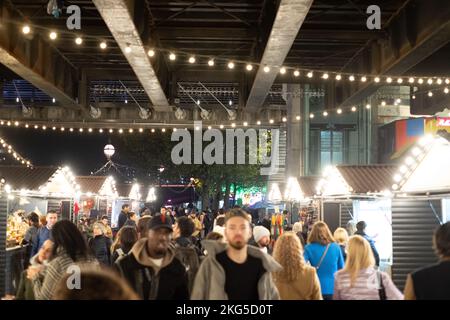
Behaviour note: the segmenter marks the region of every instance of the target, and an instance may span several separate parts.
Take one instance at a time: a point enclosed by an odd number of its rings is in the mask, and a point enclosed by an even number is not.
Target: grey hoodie
[[[208,255],[201,264],[196,276],[191,296],[191,300],[229,300],[225,290],[225,272],[222,266],[216,259],[216,255],[227,249],[227,245],[213,240],[205,240],[201,243],[208,253]],[[280,300],[278,291],[273,281],[271,274],[273,272],[280,271],[282,268],[272,257],[262,252],[257,248],[252,246],[247,246],[247,253],[251,256],[262,260],[263,266],[266,271],[261,277],[258,283],[258,292],[260,300]]]

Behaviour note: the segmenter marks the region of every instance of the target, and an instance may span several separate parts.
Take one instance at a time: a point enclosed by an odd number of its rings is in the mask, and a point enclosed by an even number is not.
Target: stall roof
[[[317,185],[321,178],[318,176],[304,176],[299,178],[299,184],[305,198],[306,197],[311,197],[315,195],[316,193],[316,189]]]
[[[144,190],[142,185],[137,183],[133,183],[129,184],[117,184],[116,187],[117,192],[119,197],[123,198],[127,198],[133,200],[141,200],[143,196],[143,195],[147,195],[148,190]],[[139,186],[138,190],[135,186]]]
[[[425,136],[418,141],[402,159],[402,164],[394,174],[391,184],[393,190],[403,192],[409,193],[446,192],[450,191],[450,141],[446,138],[439,136]]]
[[[377,165],[338,165],[337,168],[344,179],[352,189],[353,193],[359,194],[383,192],[385,190],[389,190],[392,184],[393,176],[398,169],[398,165],[381,164]]]
[[[107,178],[106,176],[77,176],[75,179],[76,183],[80,186],[80,190],[84,192],[91,192],[95,194],[99,193]]]
[[[14,191],[15,190],[25,189],[30,190],[37,190],[41,186],[48,182],[53,175],[58,169],[58,167],[36,167],[29,168],[25,166],[8,166],[0,165],[0,177],[4,178],[7,184],[11,185]]]

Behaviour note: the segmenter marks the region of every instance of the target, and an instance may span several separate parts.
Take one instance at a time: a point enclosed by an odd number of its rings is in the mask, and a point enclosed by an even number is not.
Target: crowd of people
[[[118,230],[112,230],[107,215],[90,225],[80,221],[78,225],[66,220],[58,221],[57,212],[47,212],[44,226],[39,223],[39,217],[33,212],[28,217],[30,227],[25,238],[30,245],[30,262],[22,275],[15,298],[19,300],[78,299],[211,300],[361,300],[450,299],[450,221],[442,225],[434,233],[434,248],[441,261],[437,264],[415,271],[408,276],[404,293],[400,292],[393,282],[389,274],[379,270],[380,259],[373,241],[365,232],[366,225],[364,221],[357,222],[354,234],[349,235],[346,229],[338,228],[333,234],[325,222],[318,220],[306,234],[300,222],[294,224],[291,231],[286,230],[273,239],[271,232],[265,225],[254,225],[250,214],[238,207],[225,211],[220,209],[215,215],[208,211],[197,212],[194,207],[190,212],[161,209],[157,213],[144,209],[139,215],[131,212],[128,205],[124,205],[118,219]]]

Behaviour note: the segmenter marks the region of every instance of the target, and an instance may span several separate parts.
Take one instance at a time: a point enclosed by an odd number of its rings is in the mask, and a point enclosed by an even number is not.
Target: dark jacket
[[[101,235],[90,239],[89,244],[93,254],[98,261],[102,264],[110,266],[111,264],[111,259],[110,248],[112,244],[112,243],[111,239],[103,235]]]
[[[136,228],[137,226],[136,227],[136,223],[135,221],[131,219],[127,219],[123,225],[124,226],[130,226]]]
[[[415,299],[420,300],[450,300],[450,260],[448,260],[417,270],[411,274]]]
[[[131,286],[139,295],[143,300],[185,300],[189,299],[188,280],[185,268],[175,256],[173,248],[169,248],[160,267],[153,264],[148,254],[146,246],[147,238],[139,240],[131,249],[130,253],[116,261],[115,266],[123,278],[125,278]]]
[[[41,227],[40,227],[38,231],[34,242],[32,248],[31,256],[32,256],[36,255],[43,244],[46,240],[51,239],[51,230],[49,229],[45,226]]]
[[[121,229],[124,225],[127,219],[128,219],[128,215],[123,211],[121,211],[118,218],[118,229]]]
[[[188,278],[188,284],[189,292],[191,292],[194,284],[195,277],[199,268],[200,262],[200,251],[196,245],[192,242],[190,238],[183,237],[179,237],[173,242],[174,246],[175,256],[182,264],[185,268]]]
[[[359,235],[365,238],[369,243],[371,247],[375,260],[376,267],[377,265],[378,267],[380,263],[380,259],[379,254],[375,246],[373,239],[363,232],[357,231],[356,230],[355,235]]]

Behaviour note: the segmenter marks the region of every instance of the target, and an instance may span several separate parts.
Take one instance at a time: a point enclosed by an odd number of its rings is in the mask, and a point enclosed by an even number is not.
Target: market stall
[[[26,250],[21,243],[27,228],[24,215],[32,211],[44,216],[50,209],[56,211],[62,219],[71,219],[73,198],[77,189],[74,176],[68,167],[63,168],[51,167],[34,167],[30,168],[23,166],[0,166],[0,175],[2,183],[0,202],[1,215],[0,224],[0,273],[1,289],[0,294],[14,294],[20,274],[23,269],[24,261],[28,259],[25,254]]]
[[[389,190],[392,184],[392,178],[399,166],[393,165],[339,165],[325,169],[323,177],[319,182],[316,190],[321,203],[321,211],[320,218],[328,224],[332,232],[339,227],[347,228],[349,222],[365,221],[367,225],[366,233],[374,239],[376,248],[380,255],[381,269],[389,271],[393,259],[392,242],[392,216],[391,211],[392,194]]]
[[[116,187],[118,197],[114,199],[112,204],[111,227],[116,229],[118,221],[118,218],[123,204],[129,204],[130,208],[130,211],[135,211],[133,212],[139,213],[140,209],[144,206],[145,201],[143,194],[147,195],[148,190],[144,190],[143,185],[136,183],[131,184],[117,184]]]
[[[100,218],[101,216],[106,215],[111,219],[112,207],[114,202],[118,195],[116,187],[116,183],[113,177],[101,176],[77,176],[75,180],[80,189],[76,194],[74,206],[78,209],[74,212],[77,217],[80,213],[84,216],[96,220]]]
[[[393,253],[393,279],[398,287],[403,288],[408,273],[414,270],[436,262],[437,258],[433,250],[432,237],[435,229],[442,223],[450,220],[449,206],[450,202],[450,141],[442,137],[429,135],[421,138],[408,150],[400,161],[401,165],[394,174],[392,187],[395,197],[392,202]]]

